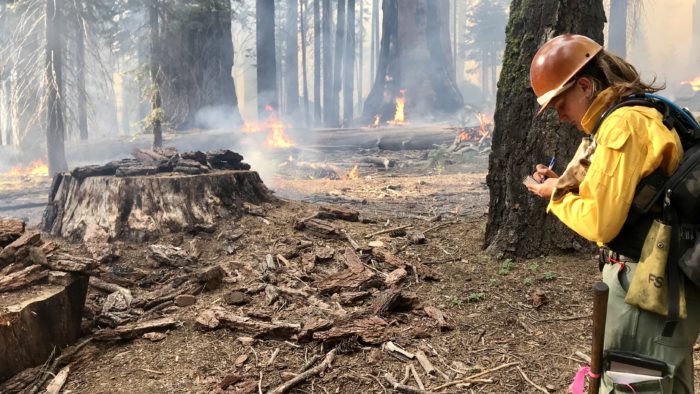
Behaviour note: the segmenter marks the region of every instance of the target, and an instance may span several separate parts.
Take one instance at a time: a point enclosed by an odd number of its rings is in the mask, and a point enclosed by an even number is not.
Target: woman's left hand
[[[557,181],[557,178],[548,178],[542,183],[537,184],[533,183],[527,185],[528,190],[539,197],[549,199],[553,192],[555,185]]]

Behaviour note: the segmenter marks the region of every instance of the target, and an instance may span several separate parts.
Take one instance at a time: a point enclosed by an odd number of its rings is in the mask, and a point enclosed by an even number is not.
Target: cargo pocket
[[[648,394],[672,394],[673,383],[672,376],[668,375],[657,379],[639,381],[632,383],[624,383],[624,379],[617,377],[611,378],[609,370],[603,374],[601,385],[601,392],[608,394],[609,393],[627,393]]]

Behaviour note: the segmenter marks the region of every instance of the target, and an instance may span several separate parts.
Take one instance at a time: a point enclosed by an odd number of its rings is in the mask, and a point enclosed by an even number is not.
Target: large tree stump
[[[75,275],[67,286],[45,285],[36,286],[21,292],[0,294],[0,383],[26,368],[34,367],[43,364],[55,349],[56,353],[79,338],[81,318],[88,286],[87,276]]]
[[[56,175],[42,223],[44,231],[76,241],[91,238],[123,239],[137,241],[154,238],[167,231],[180,231],[200,225],[212,225],[218,217],[234,216],[242,213],[243,202],[258,203],[276,200],[263,183],[257,172],[226,170],[188,176],[178,173],[165,173],[143,176],[127,176],[123,177],[105,176],[90,177],[80,180],[68,174]]]

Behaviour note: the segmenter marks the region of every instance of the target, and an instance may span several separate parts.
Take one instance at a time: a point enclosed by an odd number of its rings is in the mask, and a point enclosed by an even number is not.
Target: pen
[[[554,163],[555,165],[555,159],[556,161],[555,155],[552,155],[549,162],[548,167],[549,170],[552,170]],[[542,176],[542,179],[540,183],[544,183],[544,182],[547,178],[546,176]]]

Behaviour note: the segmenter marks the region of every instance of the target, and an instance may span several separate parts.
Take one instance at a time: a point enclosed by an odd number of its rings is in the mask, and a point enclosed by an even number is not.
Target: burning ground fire
[[[405,105],[406,101],[405,96],[406,89],[400,89],[400,95],[395,98],[395,110],[394,119],[386,121],[387,124],[394,126],[399,125],[403,125],[408,123],[405,119]],[[376,128],[381,127],[381,118],[379,114],[376,114],[373,119],[373,123],[368,127],[372,128]]]
[[[273,108],[267,105],[266,109],[269,114],[267,119],[261,123],[257,124],[253,124],[246,122],[241,130],[245,133],[255,133],[265,131],[269,132],[265,142],[265,144],[270,147],[279,148],[289,148],[296,145],[286,133],[285,130],[286,126],[276,115]]]
[[[682,81],[681,84],[688,85],[692,88],[692,90],[696,92],[699,91],[700,91],[700,76],[696,76],[693,80],[686,81]]]
[[[492,116],[488,115],[485,113],[478,113],[476,115],[479,120],[480,124],[478,128],[474,127],[464,129],[460,132],[459,137],[460,141],[478,141],[485,137],[490,136],[493,128],[493,121]]]
[[[36,160],[25,166],[18,164],[12,167],[7,171],[0,174],[0,190],[19,190],[27,187],[27,182],[31,182],[41,178],[47,178],[49,175],[48,165],[42,160]]]
[[[356,163],[353,168],[343,177],[343,180],[348,180],[357,179],[359,176],[359,167]]]

